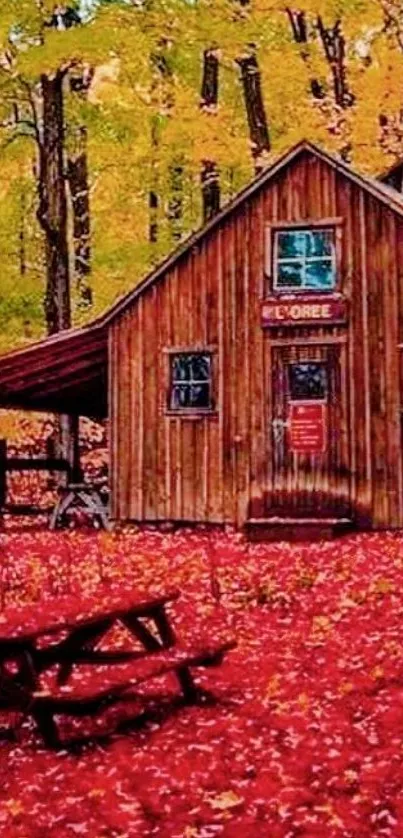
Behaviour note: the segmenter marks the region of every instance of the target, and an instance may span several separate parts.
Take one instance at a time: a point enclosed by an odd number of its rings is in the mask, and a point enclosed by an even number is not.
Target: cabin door
[[[281,517],[344,518],[350,515],[350,484],[348,420],[344,347],[337,344],[319,345],[273,346],[271,372],[272,379],[271,458],[271,488],[267,513]]]

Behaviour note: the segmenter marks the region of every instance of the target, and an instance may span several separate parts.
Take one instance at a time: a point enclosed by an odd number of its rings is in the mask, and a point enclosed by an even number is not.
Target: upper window
[[[335,239],[334,229],[309,229],[283,230],[275,232],[274,261],[274,290],[303,290],[329,291],[335,288],[336,280]]]
[[[173,353],[170,357],[170,381],[169,410],[213,410],[212,389],[212,357],[210,353],[196,352]]]

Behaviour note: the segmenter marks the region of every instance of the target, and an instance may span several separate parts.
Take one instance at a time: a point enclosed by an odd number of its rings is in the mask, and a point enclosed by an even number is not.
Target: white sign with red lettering
[[[288,425],[289,429],[289,441],[291,452],[303,454],[313,454],[323,452],[326,446],[327,426],[327,411],[326,406],[322,403],[313,402],[309,404],[303,403],[296,403],[290,404],[289,409]]]

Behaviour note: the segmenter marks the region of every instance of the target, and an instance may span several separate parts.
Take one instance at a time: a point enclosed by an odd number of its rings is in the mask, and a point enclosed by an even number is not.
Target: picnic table
[[[173,672],[179,684],[184,701],[190,703],[198,701],[202,692],[194,681],[191,668],[219,665],[226,653],[236,645],[233,640],[212,644],[203,641],[186,648],[179,644],[166,607],[178,598],[180,592],[173,590],[151,597],[144,592],[123,596],[100,588],[96,601],[83,600],[72,607],[71,598],[58,599],[49,605],[8,610],[0,614],[0,710],[21,712],[33,718],[46,745],[50,747],[61,746],[55,715],[79,716],[96,714],[118,701],[135,697],[135,688],[151,679]],[[124,627],[136,644],[137,648],[98,648],[104,638],[116,626]],[[82,666],[90,666],[92,675],[84,685],[80,683],[79,671]],[[51,684],[44,687],[40,680],[55,666],[57,675]],[[133,662],[142,663],[142,667],[133,672]],[[110,680],[105,684],[105,667]]]

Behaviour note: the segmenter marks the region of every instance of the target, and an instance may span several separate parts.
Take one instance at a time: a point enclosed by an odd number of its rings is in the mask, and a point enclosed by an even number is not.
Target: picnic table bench
[[[144,593],[125,597],[99,589],[99,596],[94,606],[94,600],[78,602],[72,610],[71,598],[59,599],[46,606],[9,610],[0,615],[0,710],[21,712],[33,718],[46,745],[57,748],[61,743],[54,715],[80,716],[96,714],[118,701],[136,697],[135,689],[149,680],[172,672],[176,676],[185,702],[195,703],[203,694],[194,681],[191,668],[219,665],[226,653],[236,645],[233,640],[217,643],[200,642],[184,649],[179,643],[165,607],[179,597],[177,589],[151,598]],[[110,630],[118,625],[123,626],[137,643],[137,648],[97,648]],[[56,682],[43,686],[40,678],[53,667],[57,668]],[[92,670],[87,685],[80,684],[80,668],[87,664]],[[110,679],[105,684],[105,667],[113,668]],[[142,668],[133,671],[133,661],[142,662]]]

